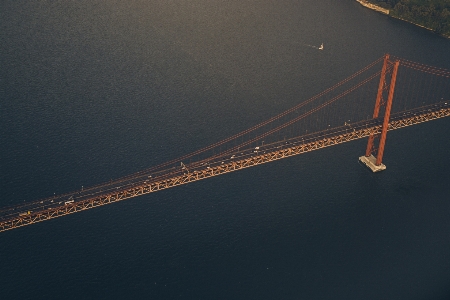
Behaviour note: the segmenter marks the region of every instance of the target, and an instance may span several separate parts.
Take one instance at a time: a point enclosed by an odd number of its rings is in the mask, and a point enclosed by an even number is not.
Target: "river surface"
[[[387,53],[434,66],[450,69],[450,41],[416,26],[376,13],[351,0],[227,0],[33,1],[14,0],[0,3],[0,207],[71,191],[123,176],[175,158],[234,134],[279,113],[320,92]],[[450,299],[450,118],[389,132],[384,159],[387,170],[375,175],[358,163],[358,157],[364,153],[366,140],[360,140],[121,202],[0,234],[0,299],[419,299]],[[313,48],[325,43],[323,52]]]

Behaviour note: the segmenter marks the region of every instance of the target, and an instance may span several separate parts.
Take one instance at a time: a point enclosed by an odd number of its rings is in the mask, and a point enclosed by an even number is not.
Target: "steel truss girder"
[[[57,207],[32,212],[32,213],[11,218],[0,222],[0,232],[25,226],[67,215],[97,207],[154,192],[200,180],[247,168],[289,157],[340,144],[380,133],[382,128],[381,124],[369,127],[361,128],[355,128],[351,131],[343,133],[330,137],[321,138],[317,140],[294,146],[273,151],[239,160],[233,161],[202,169],[177,175],[163,180],[142,184],[134,187],[102,195]],[[450,116],[450,108],[442,108],[441,110],[422,113],[397,120],[390,120],[388,130],[394,130],[441,118]]]

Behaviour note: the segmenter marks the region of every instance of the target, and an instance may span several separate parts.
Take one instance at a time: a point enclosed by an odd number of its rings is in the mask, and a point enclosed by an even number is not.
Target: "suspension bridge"
[[[154,167],[103,184],[64,194],[0,209],[0,232],[44,221],[150,193],[293,156],[363,138],[368,137],[368,143],[359,160],[374,172],[382,171],[387,168],[382,162],[388,131],[394,130],[450,116],[450,70],[430,66],[386,54],[382,57],[340,82],[312,98],[302,101],[294,107],[255,126],[211,145]]]

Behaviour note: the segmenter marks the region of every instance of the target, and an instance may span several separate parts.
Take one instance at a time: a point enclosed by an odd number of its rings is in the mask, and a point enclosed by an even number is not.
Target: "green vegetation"
[[[450,0],[370,0],[367,2],[370,2],[381,7],[390,9],[390,15],[397,17],[428,28],[439,34],[441,34],[450,37]]]

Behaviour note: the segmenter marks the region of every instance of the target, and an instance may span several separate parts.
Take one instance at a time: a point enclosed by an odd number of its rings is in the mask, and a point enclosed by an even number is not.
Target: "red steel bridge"
[[[0,232],[25,226],[165,189],[293,156],[363,138],[368,137],[368,144],[360,160],[375,172],[386,168],[382,163],[382,159],[388,131],[450,116],[450,70],[430,66],[396,57],[385,55],[332,87],[284,112],[248,129],[202,149],[154,167],[106,183],[65,194],[0,209]]]

